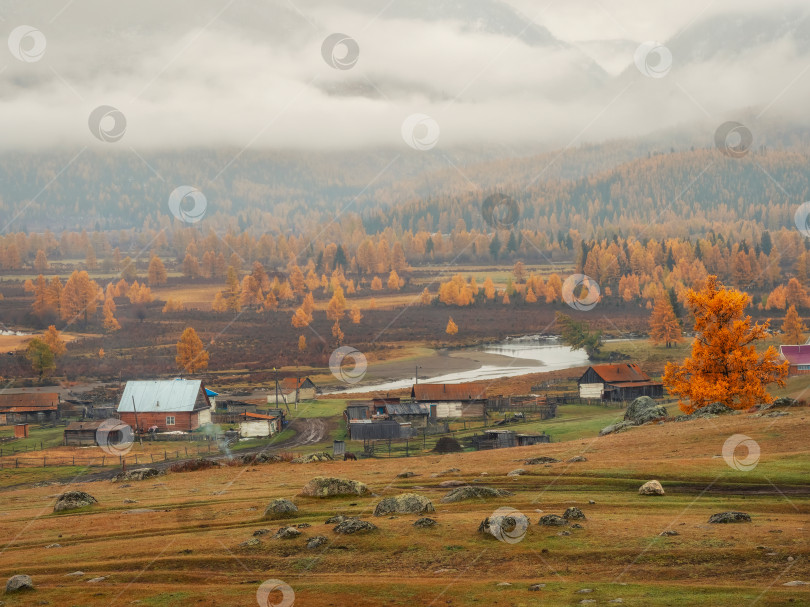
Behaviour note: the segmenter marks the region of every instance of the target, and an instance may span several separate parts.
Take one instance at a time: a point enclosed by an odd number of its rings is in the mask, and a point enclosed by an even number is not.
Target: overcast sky
[[[640,134],[679,125],[703,125],[707,130],[729,119],[802,119],[810,87],[810,39],[805,0],[744,1],[516,0],[429,0],[279,1],[218,0],[60,1],[0,0],[0,30],[9,43],[0,53],[0,145],[5,149],[44,149],[56,146],[120,146],[141,149],[222,145],[255,148],[349,148],[371,145],[404,146],[403,126],[416,125],[416,145],[428,148],[483,142],[535,142],[558,145]],[[652,60],[646,75],[634,65],[634,51],[647,40],[664,43],[671,53],[671,69],[658,73]],[[349,46],[339,45],[324,58],[323,41],[336,32],[350,36]],[[121,112],[109,112],[93,134],[88,121],[94,109],[105,104]],[[407,117],[416,114],[428,115],[435,123]],[[356,63],[350,51],[356,42]]]

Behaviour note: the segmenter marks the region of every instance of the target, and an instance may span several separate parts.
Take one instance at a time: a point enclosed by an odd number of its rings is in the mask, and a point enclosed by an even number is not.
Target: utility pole
[[[134,395],[131,395],[133,407],[133,412],[134,412],[136,428],[135,431],[138,436],[140,445],[142,446],[142,439],[139,433],[138,432],[139,424],[138,420],[136,407],[135,402]]]

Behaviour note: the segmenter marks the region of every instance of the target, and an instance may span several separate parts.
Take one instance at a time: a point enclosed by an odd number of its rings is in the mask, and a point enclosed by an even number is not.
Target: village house
[[[795,376],[799,375],[810,374],[810,344],[802,345],[780,345],[780,353],[783,358],[789,362],[789,376]]]
[[[103,421],[76,421],[71,423],[65,428],[64,435],[64,445],[71,446],[94,446],[98,445],[97,438],[97,432]],[[111,442],[116,442],[116,438],[112,437]]]
[[[211,408],[209,399],[200,380],[175,379],[154,381],[131,381],[127,382],[117,410],[120,419],[137,431],[144,432],[155,426],[159,432],[182,431],[191,431],[211,422]]]
[[[275,388],[268,394],[267,399],[268,404],[279,404],[306,401],[315,399],[317,391],[316,385],[307,377],[299,378],[290,377],[280,380],[278,387],[278,395]]]
[[[588,368],[578,381],[580,397],[584,399],[610,400],[619,401],[632,400],[640,396],[648,396],[654,398],[663,398],[663,384],[652,380],[637,364],[623,363],[621,364],[607,364],[595,365]]]
[[[411,397],[416,402],[426,405],[431,419],[470,417],[476,417],[480,418],[485,415],[487,399],[486,391],[487,383],[483,382],[467,382],[456,384],[432,384],[426,383],[414,384],[411,391]]]
[[[240,415],[241,420],[239,424],[239,436],[242,438],[265,438],[271,436],[279,431],[279,419],[275,416],[249,412],[245,412]]]
[[[0,392],[0,425],[8,425],[22,423],[38,423],[54,421],[59,419],[59,413],[60,395],[55,392]]]

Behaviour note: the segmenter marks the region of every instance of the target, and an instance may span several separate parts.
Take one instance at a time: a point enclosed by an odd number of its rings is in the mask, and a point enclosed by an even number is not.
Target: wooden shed
[[[624,364],[609,364],[595,365],[588,368],[578,381],[580,398],[600,400],[632,400],[640,396],[649,396],[655,398],[663,397],[663,384],[652,380],[637,364],[622,363]]]
[[[103,422],[101,421],[77,421],[71,423],[65,428],[64,435],[64,444],[68,446],[94,446],[98,445],[97,436],[98,429]],[[120,437],[110,437],[110,442],[116,442]]]

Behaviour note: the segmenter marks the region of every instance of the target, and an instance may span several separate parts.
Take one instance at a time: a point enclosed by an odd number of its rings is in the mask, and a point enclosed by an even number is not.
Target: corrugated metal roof
[[[68,424],[65,431],[74,431],[89,430],[96,431],[101,425],[104,421],[90,421],[80,422],[76,421]]]
[[[47,392],[0,392],[0,410],[15,408],[16,411],[33,410],[56,410],[59,402],[59,394]]]
[[[613,387],[621,388],[630,387],[656,386],[663,385],[662,382],[648,381],[641,381],[637,382],[611,382],[609,385]]]
[[[411,396],[419,401],[452,401],[482,399],[486,397],[486,392],[487,384],[484,382],[466,382],[468,383],[450,384],[415,384],[412,388]]]
[[[793,365],[803,365],[810,364],[810,345],[784,345],[780,346],[780,354]]]
[[[118,412],[133,412],[133,397],[135,404],[135,412],[139,413],[154,412],[174,412],[193,411],[201,388],[201,380],[166,380],[164,381],[129,381],[126,385],[118,407]]]
[[[398,403],[396,404],[389,404],[385,405],[386,412],[390,415],[428,415],[429,411],[427,405],[420,403]]]
[[[648,381],[652,380],[647,374],[643,372],[637,364],[604,364],[600,365],[594,365],[591,367],[604,381],[612,383],[615,382],[627,382]]]

